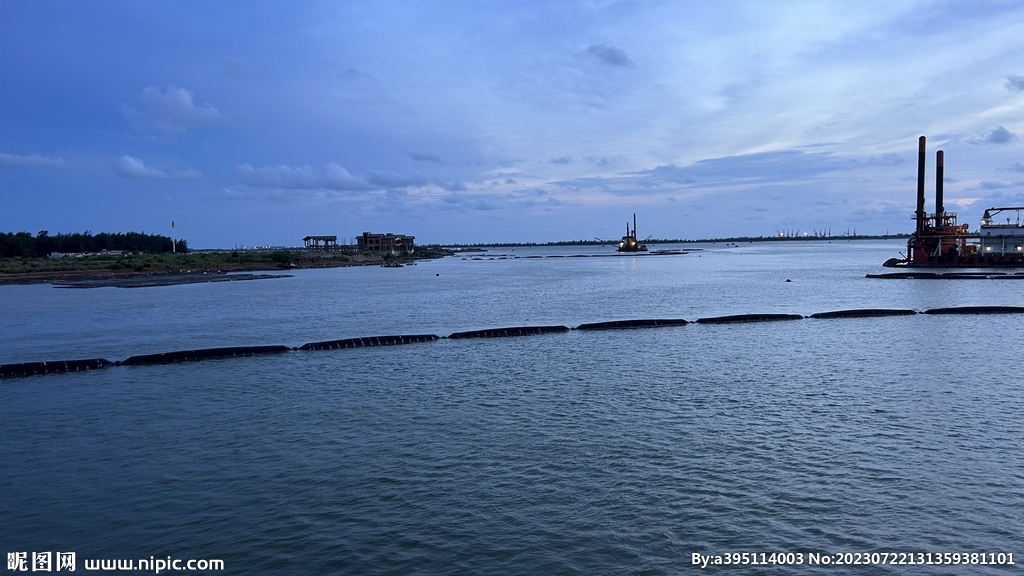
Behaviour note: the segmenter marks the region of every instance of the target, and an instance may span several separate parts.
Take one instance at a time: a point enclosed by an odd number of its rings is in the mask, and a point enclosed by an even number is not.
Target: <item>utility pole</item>
[[[173,220],[171,223],[172,233],[172,254],[176,253],[175,239],[174,234],[174,229],[175,225]]]

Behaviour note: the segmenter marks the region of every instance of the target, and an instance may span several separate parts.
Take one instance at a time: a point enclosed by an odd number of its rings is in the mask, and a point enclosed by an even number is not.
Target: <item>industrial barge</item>
[[[985,210],[979,230],[974,233],[969,232],[969,224],[957,224],[957,213],[945,211],[943,200],[943,150],[936,152],[936,177],[935,212],[929,215],[925,210],[925,184],[926,138],[922,135],[919,140],[917,191],[917,207],[915,213],[916,229],[908,241],[906,257],[888,259],[883,265],[887,267],[937,267],[960,268],[1024,267],[1024,228],[1021,224],[1021,217],[1024,207],[993,207]],[[1008,217],[1005,224],[995,222],[997,215],[1015,213],[1015,218]]]
[[[633,217],[633,228],[630,232],[629,222],[626,223],[626,235],[621,238],[617,248],[617,252],[646,252],[648,249],[646,244],[646,240],[638,242],[636,228],[636,215],[634,212]]]

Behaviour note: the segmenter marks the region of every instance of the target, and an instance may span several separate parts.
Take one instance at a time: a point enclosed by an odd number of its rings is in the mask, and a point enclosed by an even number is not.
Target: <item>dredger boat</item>
[[[622,237],[618,245],[617,250],[619,252],[646,252],[648,249],[645,243],[637,241],[636,226],[636,216],[634,212],[633,219],[633,228],[631,233],[629,223],[626,224],[626,235]]]
[[[925,210],[925,182],[926,138],[921,135],[919,142],[917,191],[917,208],[915,212],[916,229],[908,241],[906,257],[888,259],[883,265],[887,267],[942,267],[957,268],[1024,267],[1024,226],[1020,223],[1024,207],[993,207],[985,210],[978,232],[970,233],[968,224],[958,224],[956,213],[945,211],[943,200],[943,150],[938,150],[936,156],[936,179],[935,212],[929,215]],[[1006,219],[1006,224],[996,222],[996,215],[1016,213]]]

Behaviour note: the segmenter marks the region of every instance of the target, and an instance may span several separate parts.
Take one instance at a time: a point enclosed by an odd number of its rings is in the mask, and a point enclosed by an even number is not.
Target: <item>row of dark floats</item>
[[[351,338],[309,343],[295,348],[281,345],[210,348],[133,356],[121,361],[112,361],[105,359],[94,359],[36,362],[0,365],[0,378],[25,377],[35,375],[85,371],[117,366],[132,366],[166,364],[199,360],[275,354],[293,351],[311,351],[396,345],[437,341],[443,337],[432,334],[415,334]],[[572,330],[604,330],[679,326],[692,323],[684,319],[635,319],[582,324],[574,328],[561,325],[512,327],[477,330],[451,333],[447,339],[461,339],[506,337],[568,332]],[[968,306],[929,309],[922,312],[910,309],[858,309],[816,313],[806,317],[818,319],[861,318],[926,314],[999,314],[1024,313],[1023,306]],[[806,318],[800,314],[740,314],[696,319],[697,324],[729,324],[796,320]]]

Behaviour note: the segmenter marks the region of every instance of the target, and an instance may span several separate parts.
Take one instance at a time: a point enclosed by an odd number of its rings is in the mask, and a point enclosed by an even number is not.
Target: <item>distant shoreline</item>
[[[807,241],[849,241],[906,239],[910,238],[911,234],[889,234],[884,235],[826,236],[799,236],[737,237],[702,239],[649,239],[644,242],[651,245],[662,244],[732,243]],[[583,240],[574,241],[554,241],[541,243],[527,242],[494,243],[450,244],[440,244],[444,248],[458,249],[494,247],[534,247],[557,246],[609,246],[617,244],[617,241]]]
[[[107,286],[120,287],[139,287],[217,281],[263,279],[281,276],[244,274],[254,272],[282,272],[301,269],[380,265],[387,261],[378,254],[327,252],[308,252],[301,250],[268,251],[257,259],[253,255],[225,250],[209,251],[196,250],[189,254],[169,255],[134,255],[132,267],[114,268],[118,260],[113,257],[72,259],[26,258],[11,259],[57,268],[37,270],[0,271],[0,285],[51,284],[58,287],[78,288]],[[595,240],[573,241],[454,244],[426,247],[416,255],[395,257],[394,261],[399,263],[428,258],[435,258],[460,252],[482,251],[487,248],[602,246],[613,246],[614,243]],[[669,244],[698,244],[812,241],[818,242],[907,239],[909,234],[892,235],[769,237],[742,237],[703,239],[653,239],[647,241],[651,246]],[[274,252],[290,254],[286,261],[272,259]],[[154,259],[152,265],[140,263]]]

